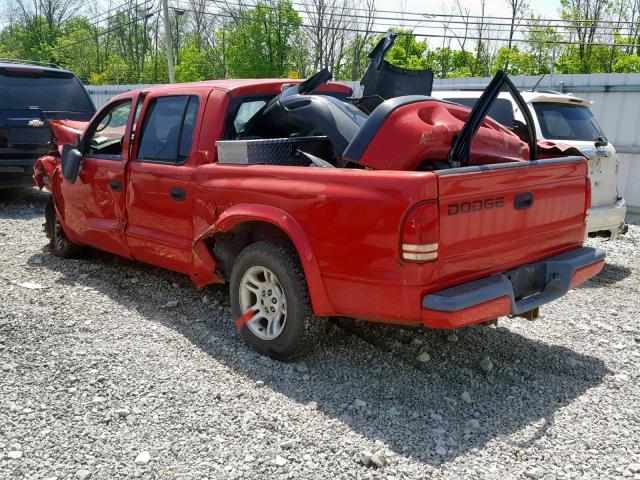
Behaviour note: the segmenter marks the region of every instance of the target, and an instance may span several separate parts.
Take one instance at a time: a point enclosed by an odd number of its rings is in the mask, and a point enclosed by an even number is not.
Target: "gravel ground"
[[[502,320],[497,328],[476,327],[452,334],[357,324],[347,328],[330,327],[324,344],[302,364],[282,364],[255,354],[240,342],[230,319],[226,286],[196,290],[185,277],[97,252],[79,260],[60,260],[48,254],[41,227],[46,196],[34,190],[0,192],[0,479],[249,478],[325,479],[329,478],[558,479],[640,478],[640,393],[638,369],[640,358],[640,227],[634,226],[619,242],[589,241],[607,250],[609,262],[600,276],[543,309],[544,317],[538,321]]]

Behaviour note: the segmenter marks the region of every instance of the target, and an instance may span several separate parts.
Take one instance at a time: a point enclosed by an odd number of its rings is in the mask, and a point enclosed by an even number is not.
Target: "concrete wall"
[[[618,184],[619,190],[625,197],[632,209],[640,213],[640,74],[592,74],[588,75],[546,75],[536,88],[570,93],[593,102],[592,109],[608,138],[620,154],[620,172]],[[101,106],[110,98],[118,94],[129,90],[148,87],[149,85],[105,85],[87,87],[97,107]],[[459,78],[455,79],[436,79],[435,85],[479,84],[487,84],[491,78]],[[517,86],[524,89],[532,87],[540,80],[540,76],[520,76],[511,78]],[[350,84],[356,92],[360,82],[344,82]]]

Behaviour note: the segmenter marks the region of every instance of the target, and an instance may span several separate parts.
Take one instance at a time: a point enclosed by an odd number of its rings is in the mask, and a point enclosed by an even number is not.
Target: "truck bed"
[[[216,164],[200,167],[200,189],[205,196],[214,191],[225,193],[217,199],[217,211],[223,214],[243,205],[257,205],[275,208],[297,225],[309,241],[328,302],[313,305],[319,315],[347,315],[360,318],[403,323],[418,323],[422,321],[421,299],[424,295],[543,259],[581,246],[585,235],[585,213],[588,200],[586,160],[580,156],[557,159],[463,168],[432,172],[408,172],[301,168],[281,166],[240,166]],[[403,220],[413,206],[432,201],[437,207],[435,222],[437,258],[427,262],[403,262],[400,239]]]

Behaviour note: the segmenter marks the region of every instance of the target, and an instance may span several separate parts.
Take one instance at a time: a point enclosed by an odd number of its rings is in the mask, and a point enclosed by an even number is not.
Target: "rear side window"
[[[547,103],[542,102],[533,104],[543,136],[548,139],[576,140],[595,141],[601,138],[606,139],[603,132],[589,108],[583,106],[558,103]]]
[[[95,109],[80,81],[72,74],[68,72],[59,72],[17,67],[0,68],[0,109],[27,110],[36,110],[51,112],[53,118],[56,113],[73,113],[92,114]]]
[[[510,129],[514,127],[514,109],[511,101],[507,99],[502,99],[498,98],[491,107],[487,115],[499,123],[500,123]],[[445,100],[463,105],[468,107],[473,108],[477,102],[478,98],[446,98]]]
[[[262,107],[266,105],[267,101],[265,100],[256,100],[254,101],[248,101],[241,104],[235,117],[233,123],[236,132],[240,134],[243,130],[246,124]]]
[[[191,150],[199,101],[198,97],[192,96],[169,96],[152,99],[146,114],[138,154],[138,160],[145,161],[180,164],[186,160]]]

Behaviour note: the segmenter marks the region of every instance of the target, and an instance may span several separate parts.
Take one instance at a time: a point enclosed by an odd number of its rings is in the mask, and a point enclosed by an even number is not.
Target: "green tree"
[[[124,10],[120,11],[109,21],[108,32],[104,39],[107,58],[111,61],[110,55],[113,54],[125,60],[125,69],[118,73],[124,82],[133,83],[139,82],[151,44],[149,36],[149,27],[145,9],[136,4]]]
[[[599,64],[602,60],[602,53],[603,48],[596,45],[602,26],[602,22],[612,6],[612,2],[608,0],[560,0],[562,8],[561,16],[570,23],[569,31],[574,34],[578,44],[568,48],[561,62],[563,69],[569,70],[565,73],[595,73],[601,71]]]
[[[618,59],[613,66],[613,72],[620,73],[640,73],[640,56],[634,55],[625,55]]]
[[[193,41],[180,50],[180,63],[175,67],[176,81],[181,82],[199,81],[214,78],[215,74],[214,67],[214,60],[211,50],[204,50],[199,48],[197,41]]]
[[[97,58],[98,53],[94,44],[94,40],[99,30],[95,27],[84,17],[73,17],[65,23],[62,29],[62,33],[58,38],[55,45],[51,50],[51,55],[55,63],[62,65],[71,70],[84,82],[89,82],[92,74],[99,70]]]
[[[561,34],[557,32],[555,28],[549,26],[541,19],[532,21],[533,25],[530,29],[526,37],[529,41],[526,48],[529,53],[534,57],[535,63],[538,67],[534,74],[551,73],[558,54],[558,44],[562,39]]]
[[[492,74],[496,74],[497,70],[502,70],[509,75],[534,75],[546,73],[550,71],[547,65],[538,63],[535,54],[528,52],[523,52],[517,47],[510,48],[502,47],[497,54],[492,69]]]
[[[468,65],[474,61],[473,53],[464,51],[452,49],[448,47],[440,47],[426,53],[426,58],[428,67],[434,70],[435,75],[441,78],[460,77],[469,77],[471,74]]]
[[[279,77],[288,76],[289,71],[295,66],[292,60],[293,49],[292,42],[302,22],[300,17],[289,1],[279,0],[271,2],[259,1],[254,7],[244,11],[235,22],[225,28],[227,49],[226,56],[230,76],[241,77]]]
[[[428,45],[426,40],[418,41],[411,31],[406,29],[392,29],[392,31],[398,34],[395,44],[387,54],[385,59],[393,65],[403,68],[418,70],[427,68],[427,61],[426,54]],[[370,50],[382,39],[383,35],[379,35],[370,41]]]

